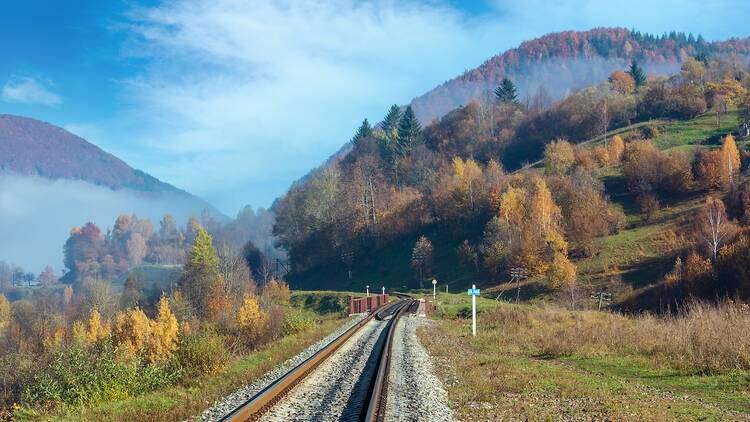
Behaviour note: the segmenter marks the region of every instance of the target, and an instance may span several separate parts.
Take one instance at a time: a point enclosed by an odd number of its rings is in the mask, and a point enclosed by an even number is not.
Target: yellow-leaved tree
[[[740,168],[740,153],[734,138],[731,134],[725,137],[721,150],[722,158],[722,181],[725,186],[733,186]]]
[[[622,158],[624,152],[625,146],[623,139],[619,135],[615,135],[611,140],[608,146],[607,145],[609,162],[611,164],[619,164]]]
[[[551,287],[556,289],[565,288],[569,289],[571,300],[571,308],[575,310],[575,298],[576,276],[576,266],[569,260],[565,254],[556,252],[552,261],[547,270],[547,277]]]
[[[108,321],[102,321],[98,308],[94,307],[91,311],[88,323],[88,329],[87,334],[89,343],[93,344],[105,338],[109,335],[110,331],[110,326]]]
[[[159,302],[157,317],[152,321],[139,307],[117,314],[114,332],[115,345],[121,348],[122,353],[130,357],[142,353],[146,360],[151,363],[169,359],[177,347],[177,342],[179,327],[177,320],[170,308],[166,297],[162,296]]]
[[[0,336],[3,334],[10,321],[11,311],[10,304],[4,295],[0,293]]]
[[[572,167],[575,162],[575,154],[572,145],[564,139],[559,139],[550,143],[545,147],[544,156],[545,174],[557,175],[564,174]]]
[[[151,328],[147,346],[147,359],[151,362],[163,361],[169,359],[177,347],[177,340],[179,328],[177,320],[170,308],[166,296],[160,298],[157,317],[150,324]]]
[[[242,305],[239,310],[237,316],[237,322],[243,337],[243,343],[251,344],[259,337],[266,323],[266,316],[261,309],[255,296],[246,296],[243,301]]]
[[[140,308],[133,308],[126,311],[118,313],[115,319],[114,336],[114,341],[116,346],[120,347],[124,354],[132,357],[136,354],[140,353],[144,348],[150,333],[151,326],[149,318],[146,315]]]

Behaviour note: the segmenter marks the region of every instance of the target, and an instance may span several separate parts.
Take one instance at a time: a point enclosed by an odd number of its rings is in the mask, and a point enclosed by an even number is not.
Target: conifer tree
[[[635,81],[636,87],[642,86],[646,81],[646,76],[644,71],[639,65],[637,61],[633,60],[632,59],[630,68],[627,72],[633,79]]]
[[[407,155],[418,142],[421,135],[421,126],[412,109],[411,106],[407,106],[406,110],[400,120],[398,128],[398,133],[400,149],[400,155],[403,156]]]
[[[372,135],[373,131],[368,119],[365,118],[364,120],[353,137],[351,141],[352,144],[357,144],[360,140]]]
[[[500,85],[496,88],[495,93],[496,97],[502,102],[509,103],[518,103],[516,86],[514,84],[511,80],[507,78],[503,78]]]
[[[395,104],[390,107],[390,108],[387,114],[383,120],[382,126],[386,136],[387,140],[391,141],[396,139],[398,135],[397,133],[400,120],[401,120],[401,114],[399,106]]]

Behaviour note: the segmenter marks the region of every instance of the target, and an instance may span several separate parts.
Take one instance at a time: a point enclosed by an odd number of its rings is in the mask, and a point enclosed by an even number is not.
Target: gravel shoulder
[[[371,320],[337,351],[309,375],[275,406],[260,419],[264,421],[284,422],[289,421],[322,421],[357,420],[367,393],[368,381],[371,377],[377,364],[377,360],[371,357],[373,348],[380,342],[384,341],[383,329],[386,325],[385,321]]]
[[[307,349],[268,372],[254,382],[243,387],[231,394],[214,403],[211,407],[202,412],[196,419],[203,421],[216,421],[218,420],[242,404],[262,389],[305,360],[320,350],[347,330],[366,317],[366,314],[361,314],[350,318],[347,322],[343,324],[324,338],[308,347]]]
[[[390,421],[423,421],[428,422],[453,421],[454,418],[448,404],[447,394],[440,381],[434,374],[432,361],[426,350],[421,344],[416,333],[417,328],[431,322],[423,318],[409,315],[401,318],[397,325],[394,337],[388,388],[386,419]]]

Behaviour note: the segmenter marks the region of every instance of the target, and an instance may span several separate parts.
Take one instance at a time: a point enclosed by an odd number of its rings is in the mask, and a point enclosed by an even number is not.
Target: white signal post
[[[367,285],[366,288],[366,296],[368,297],[370,296],[369,289],[369,285]]]
[[[383,285],[382,290],[382,294],[384,297],[385,293],[385,288]]]
[[[437,282],[434,278],[432,281],[433,287],[433,303],[437,302],[436,301],[436,286]]]
[[[467,291],[467,294],[472,297],[472,335],[476,337],[476,297],[480,294],[480,290],[476,288],[476,286],[472,284],[472,288]]]

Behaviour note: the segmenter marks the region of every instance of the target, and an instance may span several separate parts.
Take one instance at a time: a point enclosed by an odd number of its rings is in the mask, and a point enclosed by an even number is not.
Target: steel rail
[[[387,329],[386,339],[381,349],[377,371],[371,382],[366,407],[364,407],[360,420],[368,422],[384,421],[385,415],[387,398],[388,376],[390,370],[391,352],[393,340],[395,333],[398,320],[403,314],[411,309],[413,304],[418,301],[412,300],[408,300],[395,310],[392,318],[389,322]]]
[[[371,313],[368,317],[359,322],[304,361],[264,388],[231,412],[219,420],[223,422],[240,422],[257,420],[272,407],[303,379],[337,350],[360,329],[374,318],[384,314],[389,311],[403,306],[403,300],[388,304],[381,309]]]

